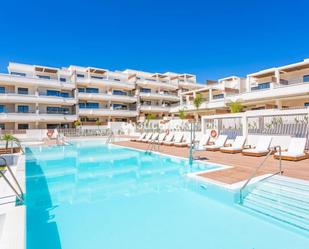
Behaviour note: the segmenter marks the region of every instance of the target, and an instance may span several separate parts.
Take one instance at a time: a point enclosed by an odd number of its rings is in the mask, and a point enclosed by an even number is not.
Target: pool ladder
[[[19,204],[22,204],[24,201],[24,194],[21,187],[12,171],[10,167],[7,163],[7,161],[4,157],[0,156],[0,159],[5,163],[0,166],[1,167],[5,167],[5,169],[7,169],[11,176],[13,180],[17,187],[17,190],[12,184],[4,173],[3,170],[0,169],[0,173],[1,177],[3,177],[4,180],[10,188],[15,194],[18,200],[19,200]]]
[[[115,137],[113,132],[111,130],[111,132],[108,136],[105,143],[108,144],[115,141]]]
[[[278,151],[279,153],[279,161],[278,165],[279,169],[278,171],[264,178],[259,180],[258,182],[269,178],[279,174],[281,175],[283,173],[282,168],[281,152],[282,152],[281,146],[278,145],[271,148],[270,149],[268,153],[263,160],[254,170],[250,176],[244,184],[240,189],[239,196],[239,203],[242,204],[244,200],[245,197],[244,192],[246,188],[251,181],[256,175],[258,171],[264,164],[269,157],[269,156],[273,154],[274,151]]]
[[[159,137],[156,139],[154,139],[150,140],[150,141],[147,148],[145,153],[148,154],[152,153],[150,152],[152,151],[156,151],[154,150],[160,151],[160,148]]]

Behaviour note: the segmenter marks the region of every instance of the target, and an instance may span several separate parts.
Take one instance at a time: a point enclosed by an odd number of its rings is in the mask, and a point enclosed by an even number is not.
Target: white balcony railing
[[[63,82],[57,79],[45,79],[36,77],[20,76],[8,74],[0,74],[0,83],[16,85],[33,86],[33,85],[45,87],[53,87],[63,89],[71,90],[75,88],[75,83],[70,81]]]
[[[79,109],[79,115],[82,116],[102,116],[121,117],[136,117],[138,114],[139,113],[135,110],[114,109],[110,108],[111,109],[106,108],[83,108]]]
[[[133,103],[137,101],[137,97],[136,96],[124,95],[109,94],[103,93],[85,93],[82,92],[78,93],[78,99],[83,100],[88,100],[107,101],[120,101],[126,103]]]
[[[79,117],[75,114],[65,114],[57,113],[59,114],[51,113],[30,112],[26,113],[24,112],[22,113],[15,112],[13,113],[0,113],[0,121],[7,122],[58,122],[73,122]]]
[[[100,79],[96,78],[90,78],[86,77],[84,78],[77,78],[76,81],[77,84],[82,85],[89,86],[87,85],[98,86],[104,86],[115,87],[121,89],[128,90],[132,90],[136,87],[135,86],[134,82],[124,81],[119,80],[115,79],[104,78]]]
[[[55,104],[72,105],[76,104],[76,102],[75,98],[71,97],[50,96],[44,95],[32,94],[28,94],[8,93],[0,93],[0,101],[1,103],[5,102],[10,103],[38,103]]]
[[[177,84],[175,84],[169,81],[162,81],[154,79],[141,78],[136,81],[137,86],[138,85],[144,87],[157,87],[163,89],[172,90],[176,90],[178,88]]]
[[[139,94],[141,98],[146,99],[154,99],[158,100],[160,99],[174,101],[179,101],[179,97],[177,95],[164,93],[160,93],[146,92],[140,92],[140,94]]]
[[[170,107],[169,106],[153,105],[141,105],[140,107],[140,111],[145,112],[168,112],[170,111]]]

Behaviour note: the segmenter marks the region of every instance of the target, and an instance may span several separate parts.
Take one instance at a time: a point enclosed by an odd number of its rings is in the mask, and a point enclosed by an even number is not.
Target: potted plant
[[[17,153],[21,151],[23,152],[23,148],[22,147],[19,139],[12,135],[13,134],[7,133],[9,134],[4,134],[1,138],[2,141],[5,141],[5,153]],[[18,147],[14,147],[13,144],[15,143]]]

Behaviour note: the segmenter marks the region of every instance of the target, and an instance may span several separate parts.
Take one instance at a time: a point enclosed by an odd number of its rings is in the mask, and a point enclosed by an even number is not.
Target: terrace
[[[239,154],[235,154],[231,155],[220,152],[201,151],[193,153],[196,157],[200,157],[209,162],[217,163],[232,166],[232,168],[225,169],[218,171],[204,173],[199,175],[204,178],[210,179],[225,184],[233,184],[247,180],[256,166],[262,162],[263,158],[252,157]],[[309,180],[309,159],[297,162],[283,161],[283,175],[304,180]],[[181,148],[173,146],[160,145],[160,153],[185,158],[189,158],[189,148]],[[273,173],[278,169],[278,160],[269,157],[266,162],[264,167],[258,172],[258,175]],[[125,141],[120,141],[113,144],[143,150],[147,150],[149,144],[145,143]]]

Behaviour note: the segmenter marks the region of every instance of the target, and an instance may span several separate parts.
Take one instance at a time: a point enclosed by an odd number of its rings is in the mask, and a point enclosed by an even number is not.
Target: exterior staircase
[[[300,180],[277,175],[259,182],[244,198],[241,205],[254,211],[285,223],[287,223],[304,231],[309,233],[309,181]]]

